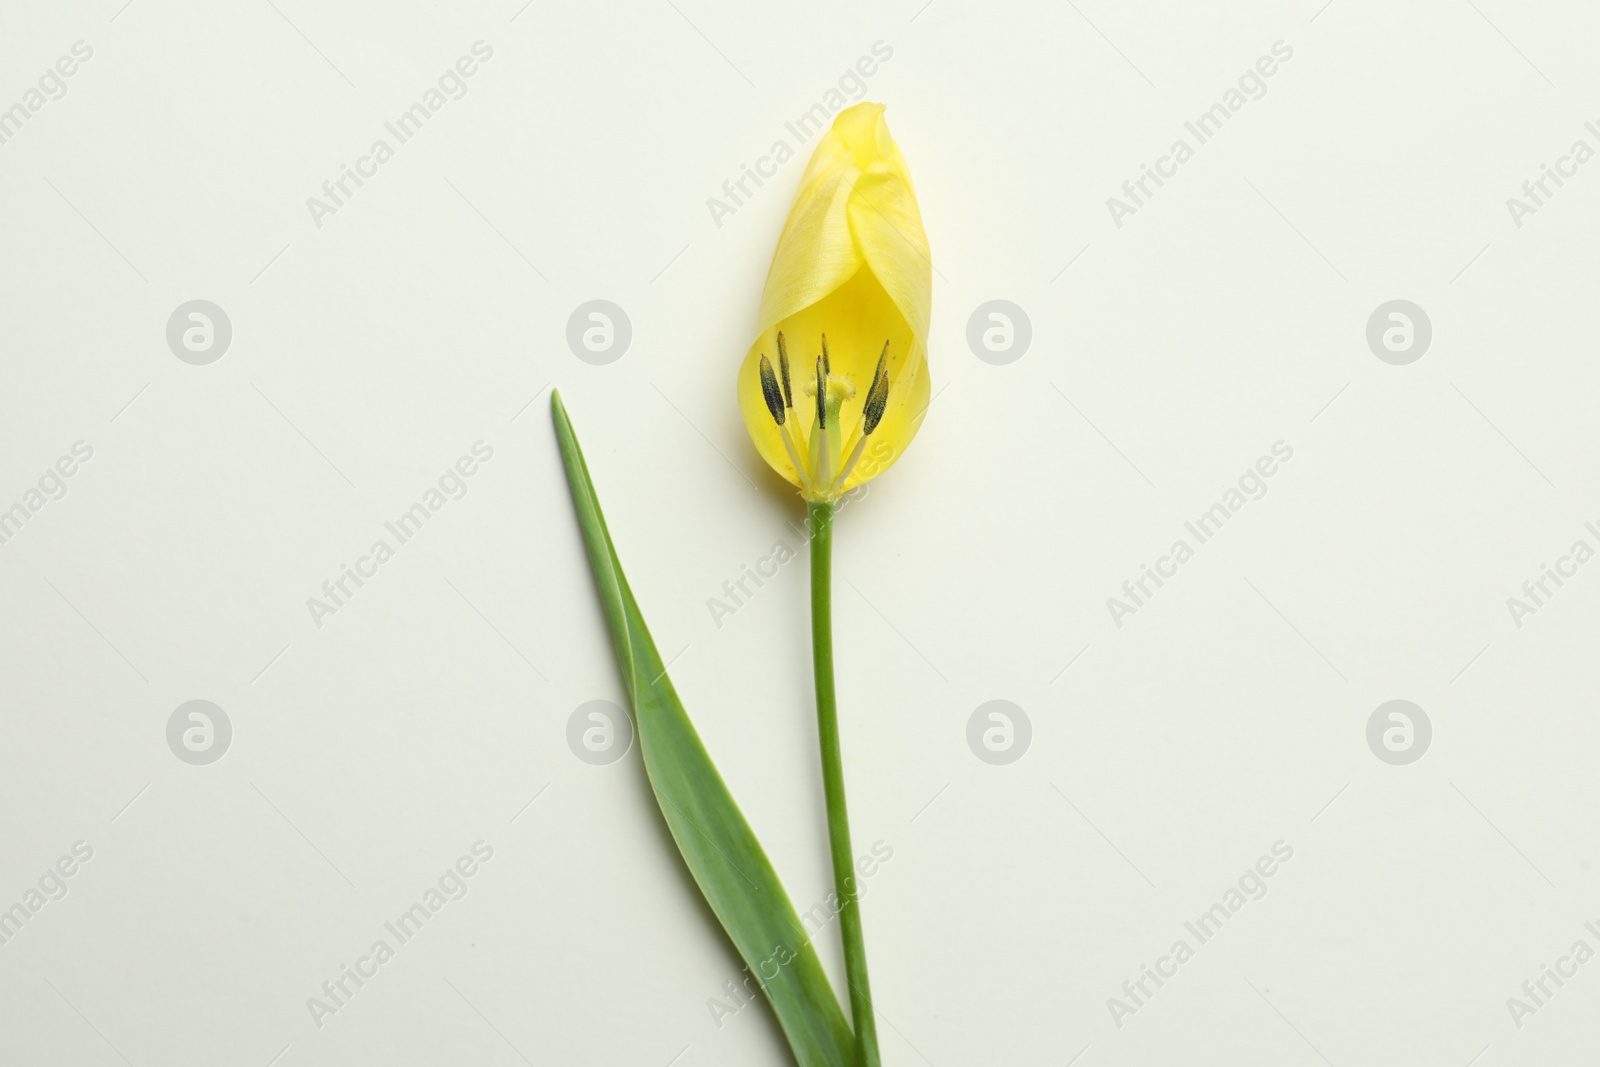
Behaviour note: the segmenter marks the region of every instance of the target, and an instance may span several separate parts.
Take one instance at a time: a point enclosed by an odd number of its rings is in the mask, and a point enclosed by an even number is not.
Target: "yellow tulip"
[[[862,103],[841,112],[818,145],[803,176],[773,258],[762,296],[757,335],[741,365],[736,386],[742,414],[756,448],[771,467],[798,487],[807,501],[827,503],[892,466],[916,434],[929,401],[927,342],[931,301],[931,258],[909,171],[885,124],[882,104]]]

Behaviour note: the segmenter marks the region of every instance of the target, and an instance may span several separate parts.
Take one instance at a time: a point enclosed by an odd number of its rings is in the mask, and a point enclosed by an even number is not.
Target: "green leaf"
[[[552,413],[571,492],[618,665],[636,719],[638,739],[649,780],[668,827],[694,879],[751,972],[765,982],[765,992],[800,1066],[846,1067],[855,1062],[855,1039],[795,910],[762,847],[721,778],[677,696],[622,571],[579,446],[558,393],[552,393]]]

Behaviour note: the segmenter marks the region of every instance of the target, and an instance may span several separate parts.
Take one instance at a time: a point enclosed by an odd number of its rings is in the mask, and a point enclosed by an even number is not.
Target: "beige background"
[[[8,6],[0,35],[0,108],[19,103],[79,40],[94,52],[0,149],[0,508],[12,506],[79,440],[94,453],[0,550],[4,674],[0,910],[20,901],[78,840],[94,852],[0,951],[0,1061],[22,1064],[785,1064],[786,1051],[764,1008],[714,1023],[708,1003],[740,969],[681,874],[636,758],[592,767],[567,748],[567,720],[582,703],[619,696],[548,425],[548,386],[566,395],[625,563],[690,711],[802,910],[829,885],[809,695],[803,563],[791,564],[719,628],[706,602],[786,538],[800,511],[749,448],[731,392],[767,262],[808,146],[718,226],[707,206],[880,41],[893,54],[865,81],[911,161],[936,259],[932,410],[910,455],[840,519],[837,606],[845,740],[857,841],[892,847],[864,905],[887,1064],[1371,1064],[1503,1067],[1592,1063],[1600,964],[1586,964],[1518,1028],[1505,1002],[1599,923],[1594,638],[1600,567],[1585,566],[1518,628],[1505,603],[1600,519],[1594,255],[1600,164],[1584,165],[1517,227],[1505,202],[1600,119],[1600,15],[1580,4],[1440,3],[1034,4],[949,1],[778,7],[686,0],[615,5],[108,2]],[[1294,450],[1267,486],[1120,628],[1105,604],[1280,440]],[[478,841],[493,852],[452,900],[318,1028],[306,1005]],[[1120,1028],[1107,1005],[1280,840],[1293,857]],[[1293,56],[1119,228],[1106,204],[1281,40]],[[478,443],[493,456],[319,628],[305,605]],[[481,40],[493,55],[319,227],[306,205]],[[1367,747],[1368,717],[1392,698],[1423,707],[1434,731],[1423,759],[1392,767]],[[1368,316],[1394,298],[1420,305],[1434,334],[1420,361],[1394,367],[1368,350]],[[965,740],[974,708],[999,698],[1025,709],[1032,746],[1009,766],[980,761]],[[593,366],[567,348],[567,318],[594,298],[625,309],[633,341],[617,361]],[[191,366],[167,347],[168,316],[196,298],[223,308],[233,339],[220,360]],[[967,345],[968,317],[995,298],[1024,309],[1033,341],[1014,363],[981,361]],[[213,700],[233,726],[223,759],[189,766],[166,742],[175,708]]]

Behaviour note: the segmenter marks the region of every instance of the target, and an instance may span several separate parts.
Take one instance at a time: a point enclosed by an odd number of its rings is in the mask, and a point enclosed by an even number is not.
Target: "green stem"
[[[841,932],[852,1015],[856,1032],[860,1067],[881,1067],[878,1047],[849,829],[834,680],[831,611],[831,565],[832,529],[836,505],[824,502],[808,504],[810,541],[813,655],[820,743],[835,890],[840,903]]]

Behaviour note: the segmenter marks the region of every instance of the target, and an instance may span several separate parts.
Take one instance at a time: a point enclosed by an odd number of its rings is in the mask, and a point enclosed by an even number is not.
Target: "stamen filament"
[[[832,485],[833,491],[840,491],[853,471],[863,452],[869,435],[862,434],[851,452],[849,459]]]
[[[831,484],[831,477],[830,436],[827,432],[823,431],[817,435],[817,463],[814,478],[817,484]]]
[[[886,409],[890,383],[886,365],[889,342],[886,341],[875,369],[872,381],[863,403],[863,419],[857,440],[838,476],[831,484],[830,491],[840,492],[860,459],[868,438],[878,426]]]
[[[792,439],[787,425],[780,425],[781,438],[791,461],[802,483],[802,489],[809,490],[812,486],[812,479],[808,468],[801,462],[795,445]]]
[[[814,359],[814,377],[807,375],[800,399],[814,401],[811,420],[788,417],[796,408],[785,335],[776,331],[777,364],[762,355],[759,361],[759,377],[764,401],[805,498],[813,502],[837,500],[865,456],[867,440],[886,416],[891,384],[888,368],[889,341],[885,341],[863,394],[861,381],[848,368],[835,377],[831,370],[831,352],[825,335],[819,335],[821,352]],[[860,396],[860,419],[856,422],[853,402]]]

